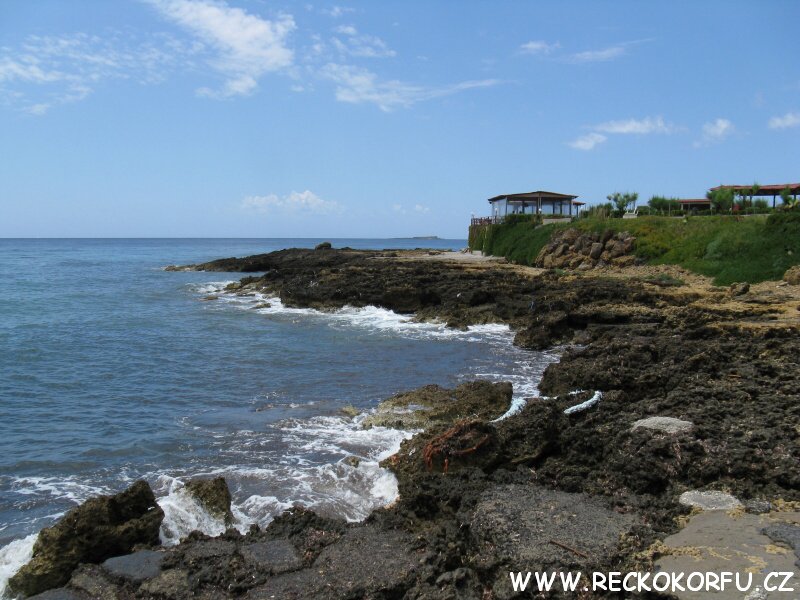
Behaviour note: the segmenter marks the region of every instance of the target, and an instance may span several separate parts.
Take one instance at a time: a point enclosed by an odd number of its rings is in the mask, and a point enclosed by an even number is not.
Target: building
[[[786,184],[780,184],[760,185],[756,184],[746,185],[722,185],[711,188],[711,192],[724,189],[732,189],[735,194],[742,194],[748,197],[772,197],[772,208],[775,208],[777,199],[784,190],[788,190],[795,200],[800,192],[800,183],[788,183]],[[758,187],[754,191],[754,186]]]
[[[491,217],[473,218],[473,224],[500,223],[509,215],[520,214],[542,215],[543,218],[557,218],[577,216],[581,208],[585,203],[576,200],[577,196],[539,190],[530,192],[500,195],[487,199],[491,206]]]
[[[678,199],[677,201],[680,205],[682,210],[688,212],[707,211],[711,211],[711,201],[706,198],[699,198],[695,199]]]

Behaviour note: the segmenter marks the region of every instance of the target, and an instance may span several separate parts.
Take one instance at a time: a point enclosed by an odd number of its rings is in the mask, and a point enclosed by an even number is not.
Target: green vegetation
[[[638,193],[631,193],[627,192],[625,193],[615,192],[607,196],[607,198],[615,207],[617,215],[621,215],[627,211],[630,205],[634,204],[638,198]]]
[[[725,285],[735,282],[755,282],[780,279],[787,268],[800,262],[800,211],[786,210],[769,215],[740,218],[729,216],[688,217],[681,219],[657,217],[641,217],[631,220],[587,218],[568,223],[535,227],[533,223],[508,224],[488,226],[482,236],[470,240],[471,247],[522,264],[532,264],[542,247],[546,245],[555,231],[569,227],[574,227],[584,231],[627,231],[637,237],[635,254],[651,264],[676,264],[698,273],[713,277],[716,284]]]

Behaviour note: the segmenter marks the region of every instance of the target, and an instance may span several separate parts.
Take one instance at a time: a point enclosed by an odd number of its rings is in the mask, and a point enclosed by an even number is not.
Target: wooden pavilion
[[[783,191],[788,189],[794,200],[800,192],[800,183],[789,183],[787,184],[781,184],[759,185],[755,191],[753,185],[722,185],[711,188],[711,192],[724,189],[731,189],[737,194],[754,197],[772,197],[772,208],[774,209],[776,205],[776,199]]]
[[[494,223],[501,222],[506,216],[516,214],[538,214],[544,217],[568,217],[577,216],[580,209],[585,203],[575,200],[578,196],[539,190],[530,192],[500,195],[487,199],[491,206],[491,217],[474,219]]]

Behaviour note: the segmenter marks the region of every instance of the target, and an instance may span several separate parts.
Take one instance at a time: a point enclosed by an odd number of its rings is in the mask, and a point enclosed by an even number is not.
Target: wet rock
[[[678,501],[684,505],[698,508],[704,511],[729,510],[742,506],[740,501],[731,495],[720,491],[706,491],[693,490],[682,493]]]
[[[236,545],[231,541],[217,538],[206,538],[192,542],[184,552],[184,558],[187,563],[194,563],[206,559],[230,555],[234,553],[236,549]]]
[[[113,576],[128,580],[135,583],[139,583],[146,579],[150,579],[159,575],[161,571],[161,567],[164,557],[164,553],[148,550],[141,550],[132,554],[111,558],[102,563],[102,567]]]
[[[670,417],[656,416],[638,420],[633,423],[632,430],[642,428],[669,434],[673,434],[685,431],[691,430],[694,426],[692,422]]]
[[[499,417],[509,408],[513,391],[511,383],[493,383],[482,381],[475,381],[460,385],[454,389],[446,389],[436,385],[429,385],[410,392],[405,392],[392,397],[381,403],[375,413],[364,419],[364,427],[382,426],[403,429],[423,429],[435,423],[452,423],[459,419],[476,417],[488,420]]]
[[[102,496],[90,499],[80,506],[70,511],[56,524],[41,531],[34,546],[32,560],[22,568],[9,582],[11,589],[25,595],[33,595],[48,589],[64,585],[77,565],[82,562],[97,563],[111,557],[129,553],[137,544],[157,545],[159,541],[159,528],[164,516],[148,483],[144,481],[138,481],[122,493],[112,496]]]
[[[226,525],[232,524],[234,519],[231,509],[231,503],[232,499],[226,482],[223,477],[218,477],[211,479],[196,479],[188,481],[185,487],[186,491],[198,501],[209,514],[224,521]]]
[[[205,296],[200,299],[202,301],[214,301],[219,299],[219,296],[213,295],[207,295],[209,296]]]
[[[744,504],[746,511],[749,513],[758,515],[768,513],[774,509],[772,503],[766,500],[755,499],[745,500]]]
[[[777,523],[763,528],[762,533],[774,541],[778,543],[786,544],[793,549],[796,558],[795,565],[800,567],[800,523]]]
[[[344,463],[354,468],[358,468],[360,464],[360,459],[356,456],[351,456],[353,455],[349,456],[344,459]]]
[[[800,285],[800,265],[795,265],[786,271],[783,276],[783,281],[784,281],[791,285]]]
[[[239,552],[250,567],[261,572],[266,571],[274,575],[299,569],[304,566],[303,561],[294,545],[287,540],[278,539],[269,541],[243,545]]]

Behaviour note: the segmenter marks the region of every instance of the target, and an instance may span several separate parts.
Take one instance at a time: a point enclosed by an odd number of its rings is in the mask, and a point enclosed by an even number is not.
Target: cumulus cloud
[[[208,64],[227,79],[220,90],[201,88],[198,92],[202,95],[217,97],[226,97],[251,94],[258,86],[258,80],[266,73],[285,70],[293,64],[294,55],[288,44],[288,38],[296,27],[293,17],[289,15],[280,15],[272,21],[228,5],[224,2],[208,0],[148,0],[164,17],[190,32],[215,51]]]
[[[573,148],[584,151],[588,151],[603,143],[607,140],[607,136],[594,132],[582,136],[571,142],[568,145]]]
[[[770,129],[786,129],[800,126],[800,112],[789,112],[782,116],[772,117],[767,124]]]
[[[560,44],[558,42],[554,43],[550,43],[540,40],[533,41],[530,41],[525,43],[520,46],[520,52],[527,54],[533,54],[544,55],[549,54],[556,49],[560,48]]]
[[[269,213],[273,212],[288,213],[319,214],[323,215],[341,212],[343,208],[340,204],[334,201],[324,200],[311,191],[307,190],[302,192],[292,191],[289,195],[281,196],[274,194],[262,196],[248,196],[241,202],[241,207],[246,210],[262,213]]]
[[[694,142],[694,146],[698,147],[719,142],[731,135],[736,130],[733,124],[730,120],[723,118],[718,118],[713,121],[705,123],[702,127],[702,134],[700,140]]]
[[[373,103],[386,112],[402,107],[408,107],[416,103],[458,93],[466,90],[497,85],[501,81],[494,79],[467,81],[440,87],[428,87],[411,84],[396,80],[381,81],[376,74],[368,70],[350,65],[330,63],[322,68],[321,75],[336,84],[336,97],[340,102],[355,103]]]
[[[321,13],[325,15],[329,16],[333,18],[339,18],[343,16],[347,13],[354,12],[355,9],[348,7],[336,6],[330,7],[332,8],[321,9]]]
[[[633,118],[625,120],[620,120],[605,122],[591,128],[597,131],[612,134],[649,134],[654,133],[667,134],[671,133],[676,129],[673,125],[665,123],[662,117],[648,117],[638,120]]]

